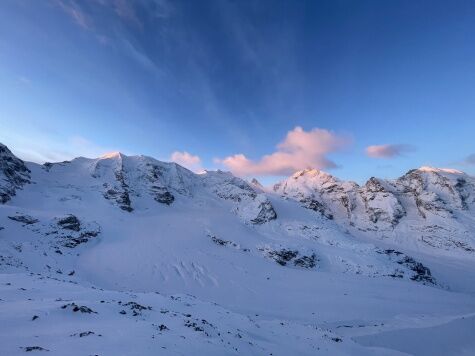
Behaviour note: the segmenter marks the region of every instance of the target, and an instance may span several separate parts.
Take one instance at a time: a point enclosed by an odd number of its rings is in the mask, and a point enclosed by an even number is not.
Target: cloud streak
[[[68,15],[73,19],[75,23],[81,27],[86,30],[91,30],[92,26],[92,21],[85,13],[77,3],[73,1],[63,0],[56,0],[56,4]]]
[[[328,154],[342,149],[351,142],[350,138],[338,135],[328,130],[317,128],[307,131],[302,128],[297,126],[293,130],[289,131],[283,141],[277,145],[276,151],[255,161],[248,158],[243,154],[237,154],[217,161],[225,166],[235,174],[241,176],[245,176],[256,175],[260,176],[269,175],[289,175],[298,170],[309,168],[325,169],[337,167],[336,163],[330,160],[327,156]]]
[[[374,145],[366,147],[366,155],[372,158],[379,158],[388,159],[393,158],[404,155],[406,153],[414,152],[415,148],[413,146],[404,144],[385,144],[383,145]]]

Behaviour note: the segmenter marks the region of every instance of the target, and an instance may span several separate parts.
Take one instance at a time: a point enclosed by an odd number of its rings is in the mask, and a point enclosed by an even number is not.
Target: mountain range
[[[0,349],[8,356],[33,351],[61,355],[154,355],[158,354],[255,355],[396,355],[411,354],[422,355],[473,354],[475,344],[469,333],[475,326],[475,178],[458,170],[424,167],[412,170],[394,180],[371,178],[363,185],[343,180],[316,169],[304,169],[271,187],[263,187],[255,178],[250,182],[223,171],[209,171],[197,174],[177,164],[159,161],[148,156],[127,156],[118,152],[93,159],[81,157],[65,162],[39,164],[23,161],[0,143]]]

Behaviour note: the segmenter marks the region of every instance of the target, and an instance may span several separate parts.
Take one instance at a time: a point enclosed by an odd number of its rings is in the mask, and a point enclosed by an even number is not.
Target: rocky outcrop
[[[430,269],[414,259],[413,257],[408,256],[401,252],[393,249],[388,249],[384,250],[376,250],[377,253],[386,255],[392,261],[401,266],[398,268],[391,274],[388,276],[395,278],[404,278],[406,274],[409,274],[409,279],[413,281],[420,282],[424,284],[437,284],[435,279],[432,275]]]
[[[255,178],[252,178],[251,182],[250,180],[250,185],[258,192],[264,192],[265,190],[264,186]]]
[[[260,195],[254,200],[254,205],[257,204],[255,210],[257,213],[256,217],[252,218],[250,221],[254,224],[263,224],[269,221],[274,220],[278,217],[270,201],[266,199],[264,195]]]
[[[159,203],[169,205],[173,203],[175,199],[174,195],[163,185],[162,181],[165,174],[164,168],[152,163],[147,163],[146,165],[148,174],[145,174],[144,178],[150,182],[149,190],[149,194],[153,197],[153,199]]]
[[[312,269],[316,267],[317,257],[315,253],[311,253],[307,255],[302,254],[300,251],[294,249],[286,248],[273,248],[269,246],[263,246],[258,249],[264,254],[264,256],[273,260],[278,264],[282,266],[287,266],[289,263],[296,267]]]
[[[18,189],[22,189],[24,185],[30,183],[30,171],[26,166],[23,161],[13,155],[11,151],[4,145],[0,143],[0,204],[3,204],[9,201],[14,196],[15,196]]]
[[[394,194],[385,187],[385,183],[376,178],[372,177],[367,182],[364,187],[359,190],[359,193],[364,201],[366,213],[370,221],[374,224],[385,224],[393,226],[397,225],[400,220],[406,213],[404,208]]]
[[[118,153],[113,153],[104,156],[98,159],[93,163],[93,167],[91,175],[94,178],[103,180],[103,194],[104,198],[113,202],[119,206],[123,211],[132,212],[133,208],[131,203],[129,186],[126,180],[126,174],[124,164],[125,155]]]
[[[75,231],[79,231],[81,227],[81,223],[77,217],[71,214],[59,219],[57,223],[62,229],[65,229]]]
[[[234,206],[233,210],[245,221],[258,225],[263,224],[276,219],[277,215],[274,208],[266,195],[255,190],[250,184],[243,180],[234,176],[228,172],[216,171],[218,172],[208,172],[202,177],[204,186],[214,194],[220,198],[231,202]]]
[[[61,247],[66,247],[71,249],[88,242],[99,235],[101,231],[100,226],[94,222],[82,222],[79,218],[71,214],[65,216],[56,218],[56,225],[50,223],[50,227],[46,233],[49,236],[54,236],[54,241],[53,245],[57,248],[56,252],[59,253]]]
[[[13,216],[8,216],[9,219],[14,221],[22,223],[26,225],[31,225],[37,223],[39,220],[28,215],[22,215],[18,214]]]

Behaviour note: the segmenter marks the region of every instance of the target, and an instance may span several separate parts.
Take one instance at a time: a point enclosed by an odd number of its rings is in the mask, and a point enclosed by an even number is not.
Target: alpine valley
[[[393,180],[371,178],[363,185],[340,180],[317,169],[301,170],[269,189],[254,180],[248,182],[222,170],[196,174],[175,163],[162,162],[149,157],[113,153],[94,159],[80,157],[68,162],[38,164],[21,161],[5,146],[0,144],[0,341],[2,355],[22,355],[26,352],[56,355],[475,355],[475,178],[457,170],[422,167]]]

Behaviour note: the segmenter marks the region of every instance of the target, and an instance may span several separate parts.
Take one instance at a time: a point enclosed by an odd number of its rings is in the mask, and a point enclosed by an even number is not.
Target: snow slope
[[[114,153],[96,159],[78,158],[68,162],[41,165],[19,161],[4,145],[0,161],[0,190],[9,196],[0,207],[0,354],[13,355],[34,352],[62,355],[230,354],[279,355],[299,354],[398,355],[420,351],[417,340],[398,348],[403,334],[415,326],[427,336],[444,329],[446,347],[473,349],[473,343],[456,337],[475,312],[475,261],[473,257],[473,178],[462,173],[425,168],[413,171],[395,181],[371,179],[363,188],[315,170],[298,172],[268,193],[257,181],[249,183],[226,172],[193,173],[176,164],[161,162],[149,157]],[[428,234],[428,226],[441,226]]]

